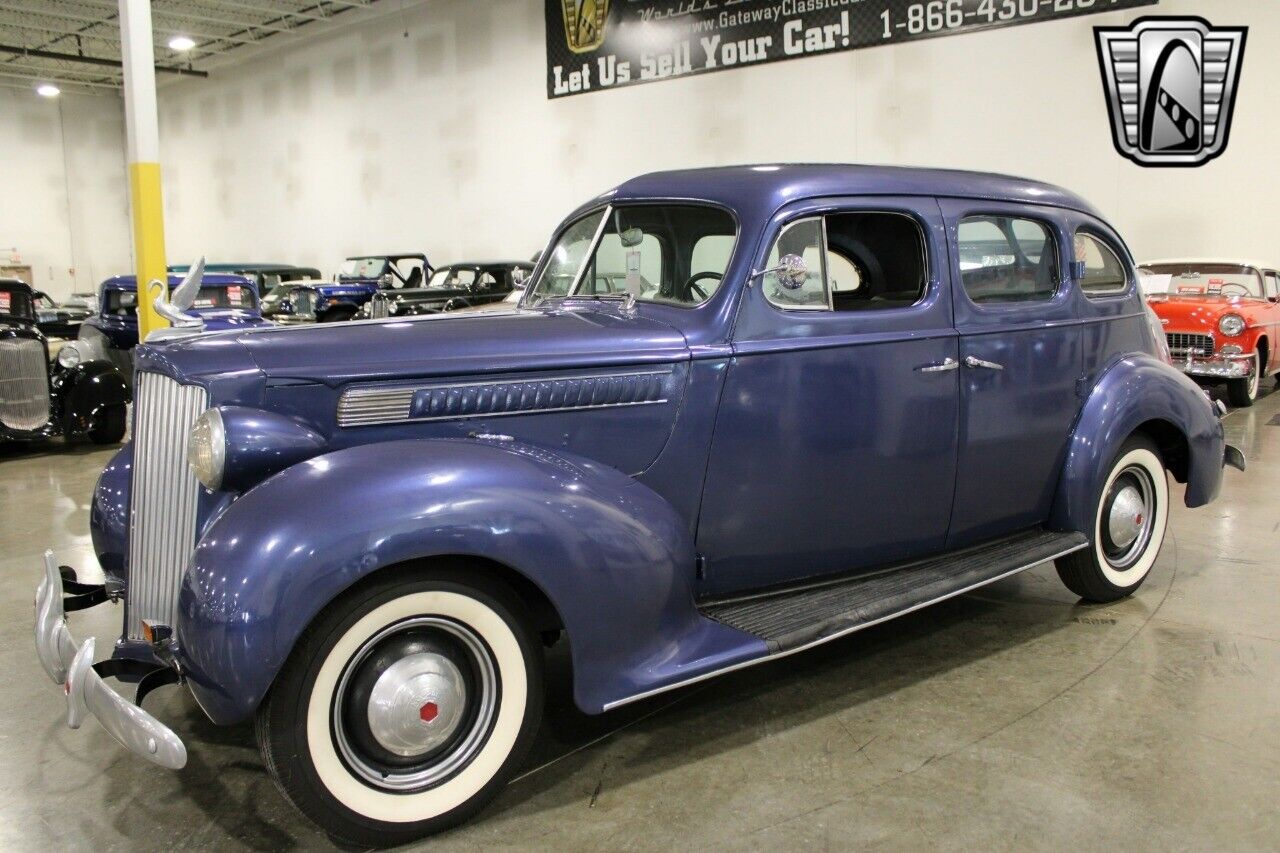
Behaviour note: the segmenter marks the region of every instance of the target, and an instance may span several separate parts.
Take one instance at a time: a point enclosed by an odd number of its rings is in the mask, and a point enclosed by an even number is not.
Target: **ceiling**
[[[118,0],[0,0],[0,87],[27,88],[49,81],[68,91],[107,93],[121,89],[122,79]],[[151,0],[151,9],[158,83],[181,74],[203,77],[228,54],[268,41],[292,42],[301,36],[326,29],[323,25],[346,12],[371,6],[376,0]],[[195,48],[178,53],[167,46],[174,36],[186,36],[195,41]]]

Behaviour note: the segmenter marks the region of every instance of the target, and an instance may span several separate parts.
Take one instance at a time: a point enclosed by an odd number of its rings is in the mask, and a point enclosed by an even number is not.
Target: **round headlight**
[[[59,351],[57,357],[57,362],[62,368],[69,369],[73,368],[80,364],[83,358],[82,354],[74,342],[66,342]]]
[[[205,488],[215,492],[221,485],[226,461],[226,445],[225,430],[221,414],[216,408],[211,408],[202,413],[197,419],[190,433],[187,454],[188,463],[196,477]]]
[[[1220,320],[1218,326],[1220,332],[1228,337],[1240,335],[1244,330],[1246,325],[1244,320],[1240,315],[1234,314],[1226,314]]]

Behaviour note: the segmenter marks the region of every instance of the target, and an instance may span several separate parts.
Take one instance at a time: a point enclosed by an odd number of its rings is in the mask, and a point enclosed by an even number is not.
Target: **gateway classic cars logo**
[[[1110,113],[1114,143],[1120,154],[1142,166],[1198,166],[1222,154],[1226,149],[1247,34],[1246,27],[1214,27],[1201,18],[1145,17],[1128,27],[1096,27],[1095,32],[1099,60]]]
[[[610,0],[561,0],[562,4],[566,43],[569,49],[576,54],[594,50],[602,46],[605,36],[605,27],[608,15]]]

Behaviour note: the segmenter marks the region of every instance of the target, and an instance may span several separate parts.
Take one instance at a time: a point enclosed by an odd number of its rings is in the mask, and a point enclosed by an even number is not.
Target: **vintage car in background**
[[[34,304],[36,292],[21,280],[0,278],[0,442],[44,440],[60,435],[70,440],[84,438],[99,444],[118,443],[126,432],[126,407],[131,398],[124,377],[112,363],[92,357],[87,348],[68,341],[51,364],[45,335],[40,329]]]
[[[535,266],[525,261],[492,261],[488,262],[462,262],[436,268],[426,285],[418,288],[395,291],[381,291],[355,315],[355,319],[379,318],[391,316],[408,316],[449,312],[501,302],[524,282]]]
[[[58,303],[44,292],[33,289],[33,299],[38,326],[46,338],[73,339],[77,337],[80,324],[92,314],[92,310],[86,306],[69,302]]]
[[[138,295],[135,275],[123,275],[107,279],[100,286],[98,311],[81,325],[79,339],[119,367],[132,385],[133,373],[133,350],[138,344],[139,329],[137,315]],[[252,280],[240,275],[212,274],[203,276],[202,283],[191,310],[192,314],[202,319],[207,330],[212,331],[274,325],[262,317],[255,285]],[[168,277],[168,287],[175,288],[182,281],[175,274]]]
[[[1066,587],[1088,601],[1110,602],[1137,591],[1156,563],[1178,480],[1188,507],[1216,498],[1226,463],[1244,467],[1206,394],[1164,359],[1163,335],[1137,293],[1134,264],[1122,239],[1086,201],[1054,186],[1001,176],[885,167],[770,165],[659,173],[636,178],[585,204],[566,219],[532,277],[522,309],[179,337],[138,348],[134,438],[105,468],[90,512],[93,547],[125,614],[114,663],[94,669],[95,641],[72,639],[63,598],[93,592],[47,554],[35,629],[39,658],[52,681],[66,690],[73,726],[92,714],[128,749],[167,768],[184,766],[187,747],[169,727],[104,684],[104,672],[141,676],[136,702],[157,684],[181,682],[216,725],[254,720],[264,762],[284,795],[332,836],[352,845],[395,845],[473,816],[518,771],[543,715],[543,645],[566,636],[576,705],[592,714],[797,652],[1053,560]]]
[[[267,310],[271,295],[280,285],[298,281],[319,280],[323,278],[319,269],[279,263],[266,263],[225,262],[221,263],[207,263],[204,268],[205,273],[225,273],[244,276],[253,280],[260,298],[262,310]],[[168,268],[168,272],[179,275],[185,275],[190,269],[189,265],[173,265]]]
[[[287,284],[277,287],[264,307],[264,315],[280,324],[324,323],[351,320],[378,293],[418,288],[433,269],[424,254],[402,254],[395,255],[364,256],[348,258],[333,281],[308,282],[304,284]]]
[[[1203,384],[1225,383],[1229,402],[1236,407],[1250,407],[1259,395],[1262,381],[1280,372],[1280,275],[1273,265],[1227,260],[1168,259],[1141,264],[1148,302],[1162,322],[1174,364]]]

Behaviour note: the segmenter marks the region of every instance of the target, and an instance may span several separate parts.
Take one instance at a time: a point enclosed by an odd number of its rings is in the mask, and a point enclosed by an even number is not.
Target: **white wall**
[[[36,286],[59,298],[78,290],[92,290],[103,278],[129,268],[132,254],[124,167],[122,102],[117,95],[64,95],[56,99],[40,98],[27,88],[0,88],[0,263],[8,263],[11,250],[16,249],[23,263],[32,266]]]
[[[1011,172],[1060,183],[1087,196],[1112,219],[1140,257],[1175,253],[1280,257],[1280,172],[1274,165],[1280,146],[1280,2],[1215,0],[1212,22],[1251,25],[1233,132],[1226,156],[1194,171],[1142,169],[1113,150],[1091,30],[1095,25],[1124,23],[1144,12],[1205,14],[1205,2],[1165,0],[1157,7],[817,57],[550,101],[545,98],[543,0],[432,0],[285,51],[217,71],[209,81],[183,81],[161,91],[161,110],[170,255],[307,262],[330,272],[345,253],[426,248],[437,262],[469,256],[528,256],[570,208],[628,176],[655,169],[755,161],[849,161],[937,165]]]

